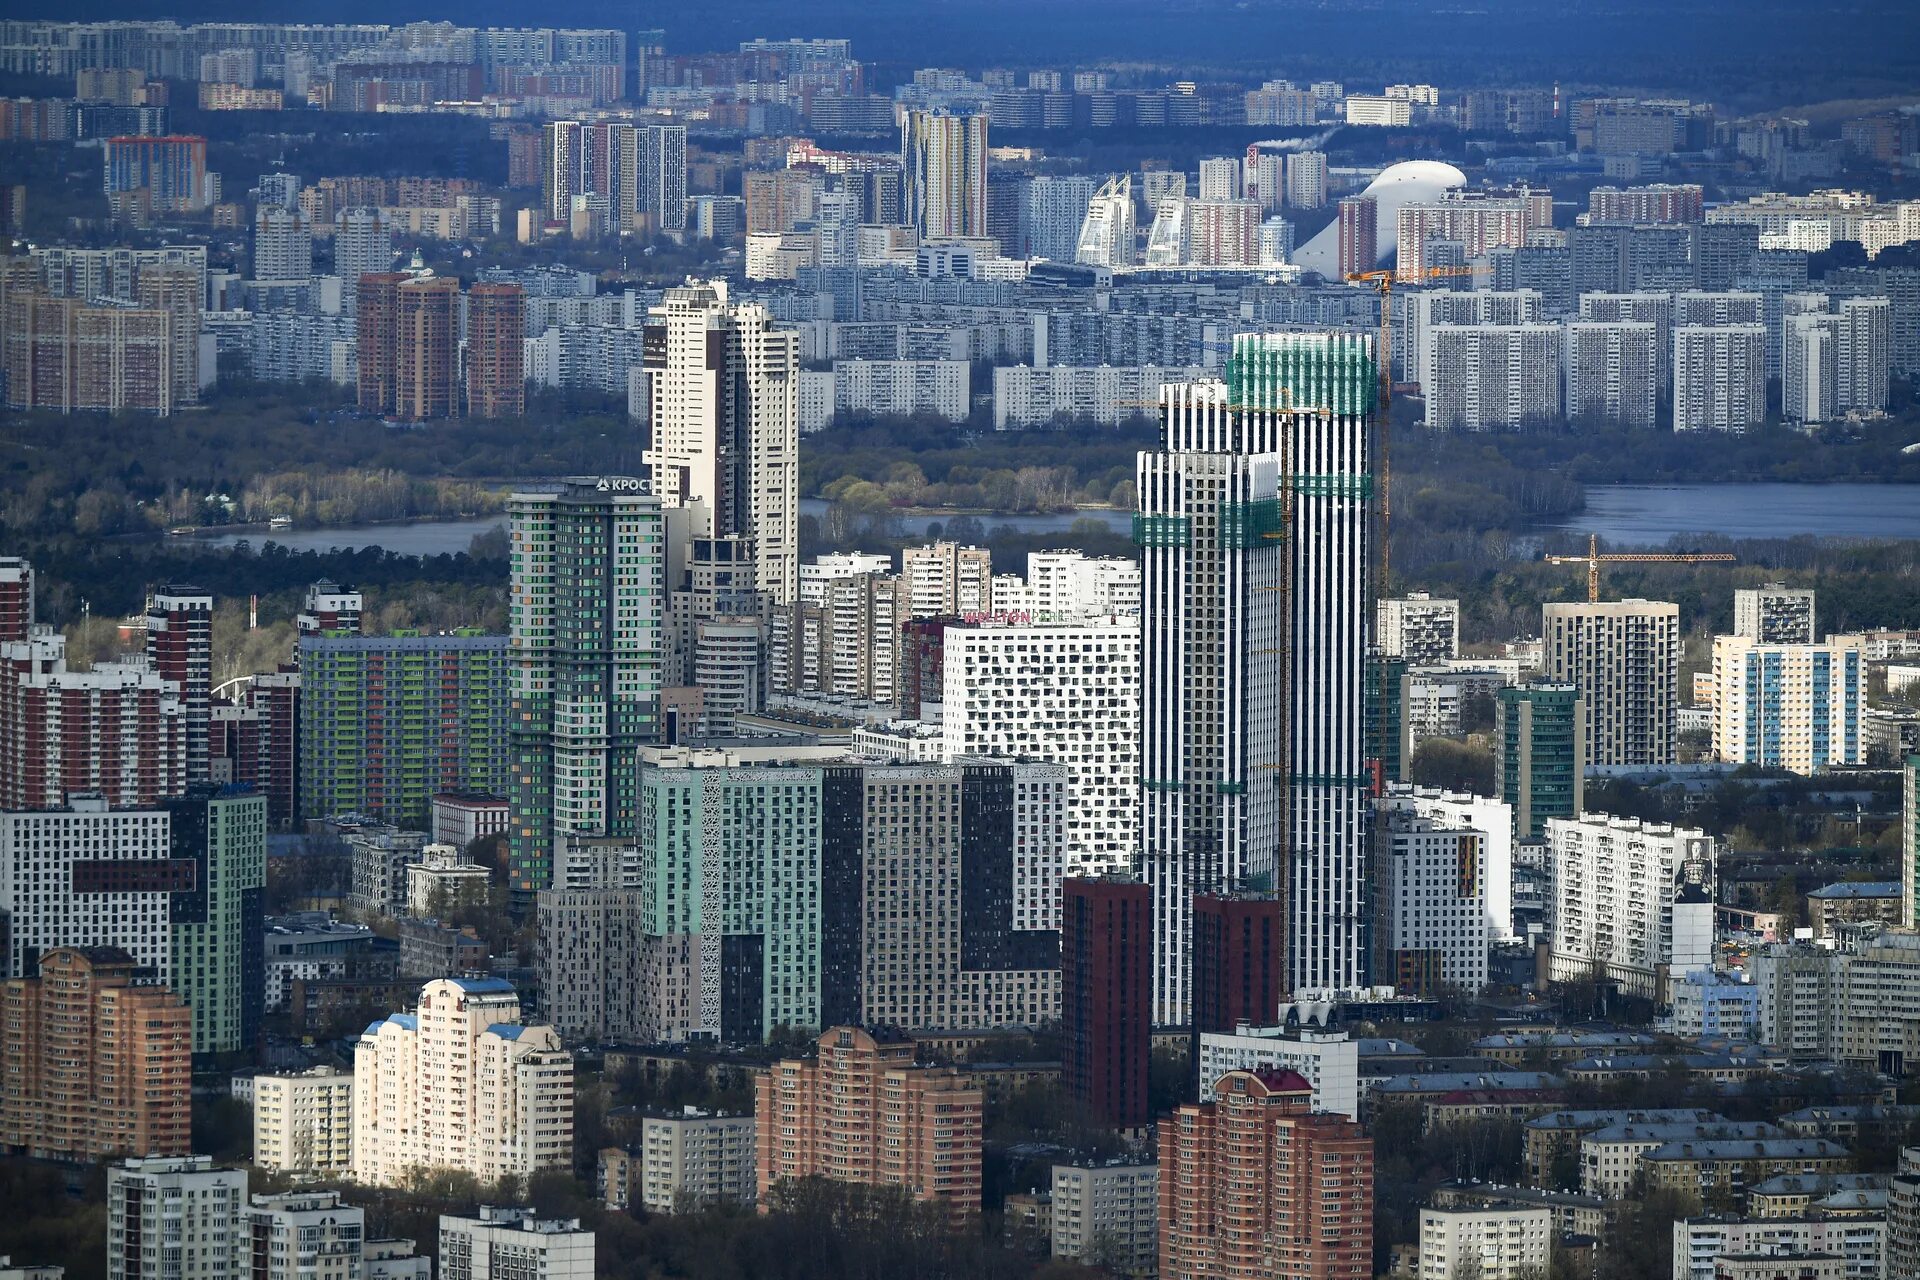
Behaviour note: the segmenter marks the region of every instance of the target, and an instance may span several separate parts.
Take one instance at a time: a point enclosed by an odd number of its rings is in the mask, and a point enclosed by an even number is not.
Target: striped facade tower
[[[1369,334],[1305,332],[1238,336],[1225,379],[1162,388],[1162,446],[1139,456],[1136,537],[1142,553],[1142,806],[1140,870],[1155,894],[1155,1023],[1180,1025],[1190,1016],[1193,895],[1271,888],[1286,898],[1290,985],[1296,990],[1363,985],[1367,947],[1364,862],[1364,682],[1371,499],[1369,435],[1376,377]]]

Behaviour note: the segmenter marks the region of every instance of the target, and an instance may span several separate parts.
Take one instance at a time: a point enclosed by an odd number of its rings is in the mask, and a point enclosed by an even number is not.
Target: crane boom
[[[1733,554],[1723,552],[1677,553],[1636,552],[1600,553],[1597,547],[1597,535],[1589,534],[1589,549],[1585,555],[1543,554],[1543,562],[1554,565],[1583,564],[1588,568],[1589,603],[1594,603],[1599,601],[1599,567],[1603,563],[1730,563],[1737,559]]]

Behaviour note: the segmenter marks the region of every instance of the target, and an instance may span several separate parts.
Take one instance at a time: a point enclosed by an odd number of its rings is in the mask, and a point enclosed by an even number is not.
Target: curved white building
[[[1387,167],[1361,194],[1376,201],[1378,261],[1384,261],[1397,245],[1399,210],[1406,204],[1437,200],[1443,192],[1466,186],[1466,176],[1453,165],[1434,161],[1407,161]],[[1295,252],[1295,261],[1302,269],[1317,272],[1331,279],[1339,272],[1338,221],[1329,224]]]

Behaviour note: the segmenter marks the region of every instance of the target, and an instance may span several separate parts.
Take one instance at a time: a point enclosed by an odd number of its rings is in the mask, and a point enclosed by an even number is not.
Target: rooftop
[[[1841,882],[1827,885],[1809,892],[1806,896],[1811,899],[1834,900],[1863,899],[1896,899],[1901,895],[1902,887],[1898,882]]]

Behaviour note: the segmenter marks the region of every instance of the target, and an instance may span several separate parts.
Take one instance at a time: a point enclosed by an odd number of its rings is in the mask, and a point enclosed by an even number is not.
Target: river
[[[360,549],[376,546],[401,555],[425,556],[466,551],[474,537],[504,524],[504,516],[476,519],[271,530],[253,529],[242,532],[198,535],[170,540],[194,548],[230,548],[245,540],[256,550],[271,542],[297,552]]]
[[[1772,482],[1652,486],[1588,486],[1585,512],[1556,525],[1580,533],[1592,533],[1615,545],[1662,546],[1670,540],[1712,534],[1737,539],[1809,536],[1838,539],[1920,539],[1920,485],[1847,483],[1800,484]]]
[[[1589,486],[1585,512],[1555,526],[1579,533],[1595,533],[1614,545],[1662,546],[1672,539],[1714,534],[1732,538],[1774,538],[1806,535],[1842,539],[1920,539],[1920,485],[1734,483],[1666,486]],[[499,518],[247,532],[197,536],[194,547],[229,548],[244,540],[257,549],[271,541],[296,551],[381,547],[404,556],[465,552],[473,537],[502,524]],[[1100,509],[1056,514],[970,515],[989,532],[1002,525],[1026,532],[1065,532],[1079,519],[1096,519],[1121,534],[1130,530],[1130,512]],[[949,526],[958,514],[925,512],[894,517],[906,536],[926,537],[933,525]],[[801,513],[821,516],[828,506],[823,499],[803,499]]]

